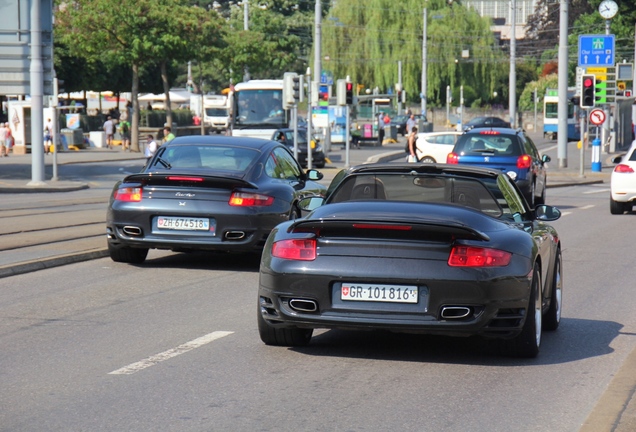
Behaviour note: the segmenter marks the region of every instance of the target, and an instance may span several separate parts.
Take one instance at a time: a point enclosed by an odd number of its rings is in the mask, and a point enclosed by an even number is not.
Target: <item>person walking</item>
[[[148,160],[153,157],[156,151],[158,146],[152,134],[147,135],[147,141],[145,151],[145,156]]]
[[[114,126],[112,119],[113,118],[109,115],[107,119],[103,125],[103,129],[105,133],[106,137],[106,144],[108,149],[111,149],[113,144]]]
[[[406,133],[407,135],[410,134],[412,127],[413,127],[417,124],[416,123],[415,117],[412,113],[409,117],[408,121],[407,119],[405,130],[406,128]]]
[[[122,141],[123,151],[131,150],[130,149],[130,136],[131,138],[130,129],[130,124],[127,119],[123,119],[118,125],[119,132],[121,136]]]
[[[44,150],[45,154],[48,154],[53,151],[52,147],[52,143],[53,127],[52,122],[50,118],[48,118],[46,123],[44,127]]]
[[[384,114],[383,112],[379,112],[377,120],[378,126],[377,125],[378,131],[378,144],[380,147],[383,143],[385,134],[384,123]]]
[[[416,150],[417,132],[417,126],[413,126],[410,133],[408,137],[408,148],[409,154],[407,158],[407,162],[413,162],[413,163],[418,161]]]
[[[4,126],[6,129],[5,150],[5,152],[4,156],[8,157],[9,156],[9,152],[11,149],[13,145],[13,138],[11,130],[10,125],[7,121],[6,123],[5,121]]]
[[[7,128],[4,125],[4,123],[0,123],[0,157],[4,156],[8,156],[8,151],[6,143],[7,132]]]

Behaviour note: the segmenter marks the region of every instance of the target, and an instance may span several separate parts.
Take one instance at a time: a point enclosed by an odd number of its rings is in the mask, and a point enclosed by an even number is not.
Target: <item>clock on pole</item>
[[[603,0],[599,6],[599,12],[602,17],[608,20],[613,18],[617,14],[618,10],[618,4],[613,0]]]

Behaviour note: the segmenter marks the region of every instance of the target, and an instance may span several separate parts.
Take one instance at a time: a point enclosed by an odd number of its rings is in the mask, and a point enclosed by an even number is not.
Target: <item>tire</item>
[[[615,201],[610,196],[610,210],[611,214],[615,215],[619,215],[624,213],[625,210],[624,203]]]
[[[550,291],[551,299],[549,308],[543,318],[543,330],[550,331],[558,330],[561,318],[563,281],[562,274],[562,257],[561,250],[558,248],[554,266],[554,272],[551,284]]]
[[[259,334],[261,339],[266,345],[294,347],[306,346],[310,341],[313,333],[313,329],[285,328],[277,328],[268,324],[262,316],[259,305],[257,312],[257,319]]]
[[[421,158],[419,162],[424,163],[436,163],[435,159],[429,156],[427,156],[422,158]]]
[[[295,220],[301,217],[300,210],[294,205],[293,204],[288,217],[288,220]]]
[[[148,248],[134,248],[122,246],[115,246],[109,243],[108,248],[111,259],[115,262],[119,262],[133,264],[139,264],[143,263],[146,259],[148,252]]]
[[[535,264],[531,286],[529,303],[524,324],[521,333],[512,339],[502,341],[502,353],[508,356],[522,358],[534,358],[538,355],[541,341],[542,319],[541,279],[539,269],[537,264]]]

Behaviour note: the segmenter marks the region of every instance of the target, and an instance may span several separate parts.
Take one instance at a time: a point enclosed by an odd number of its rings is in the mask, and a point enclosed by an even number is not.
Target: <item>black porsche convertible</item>
[[[269,236],[261,259],[257,315],[260,337],[267,345],[298,346],[309,344],[314,328],[370,329],[455,336],[480,336],[500,339],[504,354],[520,357],[534,357],[538,354],[543,330],[557,330],[561,316],[562,284],[561,238],[549,223],[562,215],[557,208],[547,205],[530,208],[517,186],[506,174],[489,169],[439,164],[368,164],[340,171],[329,186],[326,197],[307,198],[300,205],[309,212],[304,218],[279,224]]]

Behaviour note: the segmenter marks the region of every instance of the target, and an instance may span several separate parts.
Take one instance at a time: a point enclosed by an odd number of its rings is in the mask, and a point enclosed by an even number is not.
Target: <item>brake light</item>
[[[461,267],[501,267],[509,264],[512,254],[508,252],[495,249],[465,246],[454,246],[451,252],[448,262],[448,266]]]
[[[391,230],[404,231],[408,231],[412,229],[412,227],[408,225],[400,225],[378,224],[365,224],[355,223],[352,228],[361,229],[370,229]]]
[[[488,131],[484,131],[480,132],[480,135],[499,135],[500,133],[500,132],[492,130],[486,130]]]
[[[634,171],[629,165],[623,164],[619,164],[614,168],[614,172],[621,173],[634,173]]]
[[[272,256],[274,257],[291,260],[299,260],[308,261],[315,260],[316,256],[316,239],[288,239],[275,242],[272,247]]]
[[[458,164],[458,155],[455,153],[449,153],[447,156],[447,164]]]
[[[142,199],[142,187],[124,187],[117,189],[114,194],[114,198],[116,201],[129,202],[140,202]]]
[[[269,206],[273,204],[275,198],[268,196],[254,193],[238,192],[233,192],[229,200],[229,206],[240,206],[244,207],[257,206]]]
[[[532,163],[532,159],[529,155],[525,154],[526,155],[521,155],[517,160],[517,168],[522,169],[527,169],[531,167]]]
[[[204,178],[199,177],[195,177],[177,176],[169,176],[168,175],[167,180],[174,181],[183,181],[198,182],[202,182]]]

